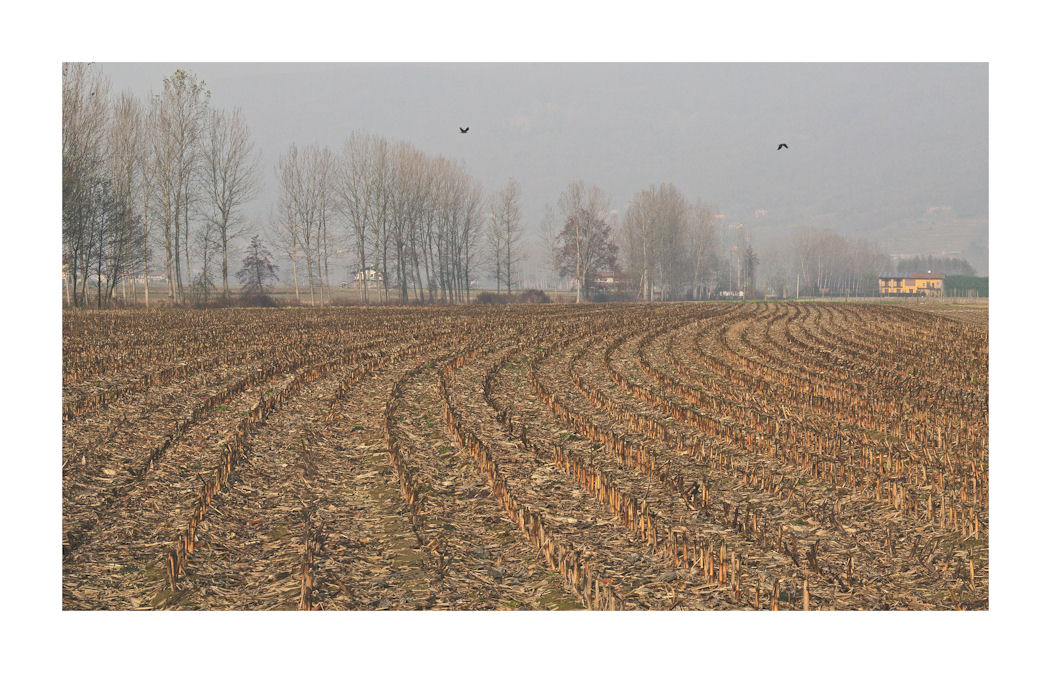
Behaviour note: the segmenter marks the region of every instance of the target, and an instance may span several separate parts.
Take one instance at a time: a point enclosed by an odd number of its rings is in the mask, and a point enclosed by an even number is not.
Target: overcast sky
[[[143,95],[161,90],[161,80],[179,66],[191,70],[208,84],[214,106],[243,108],[261,155],[263,188],[249,212],[262,219],[276,200],[274,165],[289,144],[325,144],[337,150],[352,130],[408,141],[425,152],[462,161],[490,192],[514,176],[521,183],[523,220],[528,233],[535,232],[546,202],[553,205],[569,181],[583,179],[604,189],[621,212],[636,192],[654,183],[672,182],[691,200],[702,199],[770,241],[799,225],[815,225],[872,239],[892,253],[965,252],[988,232],[988,66],[983,64],[317,64],[102,63],[115,89]],[[911,234],[921,220],[926,228],[924,237]],[[469,134],[459,134],[457,126],[470,126]]]

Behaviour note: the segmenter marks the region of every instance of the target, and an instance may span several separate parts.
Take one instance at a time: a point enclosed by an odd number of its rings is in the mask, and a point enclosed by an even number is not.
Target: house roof
[[[919,272],[915,272],[907,275],[886,272],[880,273],[879,278],[884,279],[945,279],[946,275],[941,273]]]

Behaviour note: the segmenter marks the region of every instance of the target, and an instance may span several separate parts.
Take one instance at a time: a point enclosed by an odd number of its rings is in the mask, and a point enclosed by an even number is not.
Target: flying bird
[[[466,134],[468,132],[469,128],[470,127],[462,128],[464,127],[460,127],[459,129],[462,134]]]
[[[780,143],[777,149],[779,152],[782,148],[787,149],[788,147],[788,145],[784,143]]]

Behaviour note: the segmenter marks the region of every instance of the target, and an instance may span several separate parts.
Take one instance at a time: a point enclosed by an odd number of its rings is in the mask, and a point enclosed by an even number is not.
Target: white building
[[[371,267],[355,272],[354,280],[359,288],[363,282],[367,284],[367,287],[384,287],[384,276],[382,272]]]

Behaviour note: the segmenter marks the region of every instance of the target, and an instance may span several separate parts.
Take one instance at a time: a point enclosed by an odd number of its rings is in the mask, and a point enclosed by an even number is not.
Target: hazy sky
[[[867,237],[893,253],[963,252],[982,268],[986,262],[967,252],[988,235],[988,68],[986,64],[316,64],[103,63],[115,91],[129,90],[141,96],[161,88],[161,80],[177,67],[187,68],[207,82],[214,106],[243,108],[260,151],[263,186],[250,215],[263,219],[276,199],[274,165],[289,144],[325,144],[337,151],[352,130],[408,141],[427,153],[461,160],[489,192],[501,188],[510,176],[521,182],[523,220],[528,233],[535,231],[546,203],[553,205],[570,180],[583,179],[604,189],[621,212],[637,191],[659,182],[672,182],[691,200],[701,199],[718,207],[729,222],[743,222],[761,240],[774,241],[797,225],[813,225]],[[468,135],[459,134],[457,126],[471,126]]]

